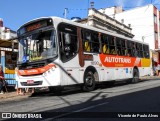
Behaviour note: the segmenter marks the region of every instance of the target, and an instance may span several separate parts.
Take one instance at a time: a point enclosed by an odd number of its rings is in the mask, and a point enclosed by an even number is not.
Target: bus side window
[[[121,48],[122,44],[121,46],[121,40],[122,39],[118,38],[116,40],[116,45],[117,53],[118,55],[122,55],[122,46]]]
[[[132,49],[133,53],[132,51],[134,57],[137,57],[138,55],[137,49],[136,46],[136,42],[133,42],[132,45],[133,51]]]
[[[92,38],[91,36],[92,40],[91,43],[92,47],[93,48],[91,48],[93,53],[99,53],[100,51],[100,44],[98,34],[98,32],[92,32],[91,34]]]
[[[116,37],[112,36],[109,36],[109,42],[110,54],[117,54],[115,44]]]
[[[74,57],[75,57],[75,56],[78,51],[78,45],[77,32],[77,28],[74,26],[68,25],[70,24],[61,23],[58,27],[59,35],[59,39],[60,51],[60,55],[62,62],[64,62],[68,61]]]
[[[143,59],[143,51],[142,44],[141,43],[137,43],[137,47],[138,57],[142,57]]]
[[[146,58],[150,58],[149,50],[149,46],[148,45],[144,45],[143,43],[143,49],[144,57]]]
[[[131,41],[127,41],[127,45],[128,55],[132,57],[133,56],[132,51],[132,42]]]
[[[101,38],[102,36],[101,40],[102,44],[102,52],[105,54],[109,54],[110,50],[109,47],[108,43],[109,45],[108,40],[108,36],[103,34],[102,34]]]
[[[86,52],[99,53],[100,51],[100,45],[99,41],[98,32],[91,31],[87,30],[82,30],[82,34],[83,46],[83,50]]]
[[[83,44],[83,48],[85,52],[90,52],[91,50],[91,42],[90,44],[91,40],[91,35],[90,31],[82,30],[82,34]]]

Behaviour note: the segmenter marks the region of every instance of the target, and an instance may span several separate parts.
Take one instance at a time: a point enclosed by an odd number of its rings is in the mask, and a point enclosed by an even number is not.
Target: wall
[[[144,42],[149,43],[151,49],[155,49],[155,44],[154,27],[154,20],[153,9],[153,5],[150,5],[146,6],[130,10],[126,11],[125,11],[122,13],[116,14],[115,18],[120,21],[122,20],[120,19],[124,19],[124,23],[127,24],[131,24],[132,32],[135,35],[133,39],[134,39]]]
[[[148,43],[150,45],[150,49],[154,50],[155,48],[155,36],[154,19],[154,6],[151,4],[148,5],[128,10],[122,12],[114,15],[115,19],[119,21],[120,22],[122,22],[122,18],[123,20],[125,25],[131,24],[132,32],[135,35],[133,39],[144,42]],[[105,13],[111,17],[113,17],[114,12],[115,12],[113,8],[108,8]],[[158,33],[158,39],[157,39],[158,41],[160,37],[159,30],[159,13],[157,9],[157,20],[158,30],[157,35]],[[160,42],[158,42],[158,43],[160,47]],[[111,10],[108,10],[109,9]],[[101,11],[102,13],[102,10]]]

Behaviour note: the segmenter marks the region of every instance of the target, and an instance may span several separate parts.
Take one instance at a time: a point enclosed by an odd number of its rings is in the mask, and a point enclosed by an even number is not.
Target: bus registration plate
[[[32,80],[27,80],[27,84],[33,84],[35,82]]]

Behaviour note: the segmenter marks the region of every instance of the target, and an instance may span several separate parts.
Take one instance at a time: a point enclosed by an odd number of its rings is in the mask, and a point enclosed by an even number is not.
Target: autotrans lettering
[[[131,57],[125,56],[127,57],[115,55],[109,55],[101,54],[99,55],[100,59],[100,60],[103,66],[108,67],[135,67],[133,66],[141,67],[141,59],[135,57]]]
[[[112,57],[106,57],[104,61],[105,62],[109,62],[122,63],[131,63],[131,58],[126,58]]]

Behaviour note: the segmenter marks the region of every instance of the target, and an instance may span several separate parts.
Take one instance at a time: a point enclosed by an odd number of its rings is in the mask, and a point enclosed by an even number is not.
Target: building
[[[160,13],[158,9],[154,6],[151,4],[144,6],[135,8],[133,9],[123,11],[122,7],[114,7],[102,9],[99,10],[100,12],[109,16],[119,21],[120,22],[122,22],[127,25],[129,24],[130,25],[132,29],[132,33],[136,36],[133,37],[133,39],[148,43],[149,43],[150,47],[150,49],[154,50],[156,49],[160,49]]]
[[[3,21],[4,20],[0,19],[0,62],[3,67],[4,74],[5,78],[9,85],[11,84],[15,84],[16,82],[14,78],[15,72],[16,61],[18,45],[17,40],[11,41],[7,40],[9,39],[18,37],[17,36],[16,32],[12,30],[7,27],[4,27],[3,22]],[[14,49],[14,53],[13,51]]]
[[[132,33],[132,29],[131,29],[130,25],[126,25],[121,22],[118,21],[113,18],[109,17],[109,16],[104,14],[93,8],[91,8],[90,10],[89,8],[88,14],[88,18],[85,18],[79,21],[77,22],[79,22],[86,25],[95,27],[101,29],[114,33],[117,33],[125,36],[131,38],[135,37],[134,36]]]
[[[1,40],[5,40],[9,39],[14,38],[17,36],[16,32],[6,27],[4,27],[3,22],[3,21],[0,17],[0,38]]]

